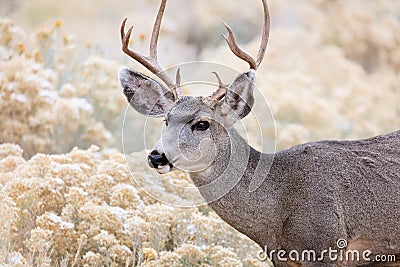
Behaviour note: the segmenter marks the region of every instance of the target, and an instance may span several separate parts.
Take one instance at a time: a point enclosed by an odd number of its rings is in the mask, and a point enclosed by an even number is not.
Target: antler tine
[[[218,81],[219,85],[218,91],[219,90],[226,90],[226,89],[228,85],[229,84],[224,84],[221,79],[217,72],[216,73],[215,71],[211,73],[214,74],[216,77]]]
[[[239,47],[236,41],[232,30],[228,25],[224,23],[224,25],[228,32],[228,36],[221,34],[226,41],[230,49],[236,56],[245,61],[249,64],[251,69],[257,69],[256,60],[248,54]]]
[[[150,45],[150,49],[149,56],[144,56],[134,51],[129,49],[129,42],[133,28],[131,26],[125,34],[125,27],[127,19],[126,17],[122,23],[120,31],[121,35],[122,48],[123,52],[138,62],[161,79],[170,89],[174,96],[175,100],[178,100],[181,93],[177,93],[178,84],[178,80],[175,84],[166,73],[162,69],[159,64],[157,60],[157,45],[159,34],[161,22],[164,12],[166,5],[166,0],[162,0],[157,15],[154,25],[151,37]],[[177,76],[178,79],[178,73]]]
[[[153,29],[150,42],[150,58],[155,58],[153,59],[157,60],[157,48],[158,40],[161,24],[162,19],[166,5],[166,1],[168,0],[162,0],[160,6],[153,28]]]
[[[216,72],[212,72],[216,77],[218,81],[219,87],[216,91],[212,93],[212,95],[205,98],[204,101],[205,103],[211,107],[214,107],[216,103],[224,97],[226,93],[227,87],[228,85],[223,83],[221,79],[217,73]]]
[[[228,32],[228,36],[221,34],[226,41],[230,49],[236,56],[245,61],[250,65],[250,69],[256,70],[262,61],[265,54],[266,48],[268,43],[270,24],[270,20],[269,11],[268,7],[267,0],[262,0],[263,7],[264,13],[264,22],[263,29],[262,38],[259,50],[257,56],[256,60],[251,56],[241,49],[238,45],[235,39],[232,29],[228,25],[224,23],[224,25]]]
[[[178,98],[181,98],[183,96],[183,92],[181,90],[181,83],[180,68],[178,68],[176,74],[176,80],[175,87],[176,93]]]
[[[269,10],[267,2],[267,0],[262,0],[264,15],[264,23],[263,28],[262,37],[259,50],[258,52],[256,61],[257,67],[260,65],[264,57],[268,43],[270,30],[270,19]]]

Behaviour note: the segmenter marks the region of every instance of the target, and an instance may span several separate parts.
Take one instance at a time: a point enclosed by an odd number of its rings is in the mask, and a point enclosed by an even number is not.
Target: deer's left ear
[[[225,123],[228,127],[233,124],[238,120],[242,119],[250,112],[254,102],[253,90],[256,76],[256,72],[252,69],[238,76],[234,81],[227,89],[226,95],[220,104],[220,110],[221,114],[225,119]]]
[[[119,79],[124,91],[124,93],[128,101],[135,110],[141,114],[156,117],[164,116],[171,109],[174,104],[174,98],[173,93],[158,82],[141,73],[133,71],[125,67],[119,71]]]

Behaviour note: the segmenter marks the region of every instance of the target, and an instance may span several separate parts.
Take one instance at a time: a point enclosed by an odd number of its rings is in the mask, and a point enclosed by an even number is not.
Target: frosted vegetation
[[[122,125],[127,105],[117,78],[118,69],[124,65],[149,73],[136,63],[122,56],[118,36],[119,25],[123,17],[129,17],[128,23],[135,26],[132,47],[145,53],[158,1],[97,1],[95,5],[76,0],[65,0],[66,9],[56,1],[45,0],[1,2],[9,13],[16,3],[10,20],[2,10],[0,27],[0,266],[229,266],[268,266],[268,262],[260,262],[256,258],[259,249],[254,243],[225,224],[206,206],[191,208],[176,208],[160,202],[187,204],[202,198],[197,194],[188,194],[178,188],[193,186],[186,174],[176,172],[160,177],[146,167],[144,148],[151,148],[160,135],[162,120],[148,121],[128,108],[124,129]],[[267,101],[274,117],[257,112],[265,109],[265,101],[257,97],[255,113],[261,124],[261,133],[254,119],[245,119],[248,141],[256,147],[261,147],[259,135],[272,147],[284,149],[303,142],[324,139],[345,139],[362,138],[400,129],[400,2],[381,0],[326,1],[322,0],[296,1],[271,1],[272,28],[266,57],[258,72],[257,85]],[[247,66],[231,54],[219,35],[223,31],[221,19],[231,24],[244,50],[254,54],[258,49],[262,10],[259,1],[196,1],[170,0],[162,29],[159,53],[161,64],[167,67],[189,61],[201,60],[224,64],[238,71],[246,70]],[[215,88],[200,89],[186,86],[184,92],[205,95]],[[182,67],[183,82],[195,79],[197,75]],[[237,72],[221,72],[222,79],[227,83]],[[136,182],[128,170],[122,148],[127,154],[128,163]],[[207,69],[207,80],[215,81]],[[83,20],[91,22],[83,26]]]

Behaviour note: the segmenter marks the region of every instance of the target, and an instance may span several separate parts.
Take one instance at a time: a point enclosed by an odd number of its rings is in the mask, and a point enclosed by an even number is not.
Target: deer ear
[[[256,72],[252,69],[238,76],[234,81],[227,89],[227,91],[223,101],[221,102],[220,109],[222,116],[226,118],[225,120],[226,124],[231,125],[238,120],[242,119],[250,112],[254,102],[253,89],[256,76]]]
[[[119,79],[124,91],[124,93],[132,107],[138,112],[147,116],[159,117],[164,116],[171,109],[174,104],[174,98],[173,93],[158,82],[143,74],[133,71],[125,67],[119,71]]]

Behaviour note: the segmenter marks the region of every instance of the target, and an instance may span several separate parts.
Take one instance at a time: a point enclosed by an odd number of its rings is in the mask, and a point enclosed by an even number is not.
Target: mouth
[[[161,166],[158,166],[156,169],[157,172],[161,174],[165,174],[174,170],[174,167],[172,163],[169,163],[169,164]]]

